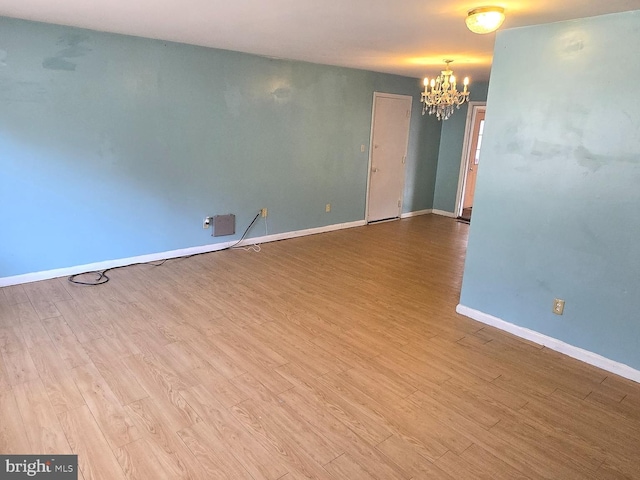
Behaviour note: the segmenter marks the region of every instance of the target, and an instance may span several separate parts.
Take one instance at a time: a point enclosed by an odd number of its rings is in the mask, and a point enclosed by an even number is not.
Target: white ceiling
[[[159,39],[245,52],[267,56],[344,66],[416,77],[431,75],[441,69],[443,58],[455,59],[453,67],[459,75],[468,75],[477,80],[488,79],[495,35],[475,35],[466,29],[464,19],[469,9],[485,5],[499,5],[505,8],[507,17],[503,29],[623,11],[640,9],[640,0],[440,0],[305,0],[0,0],[0,15]]]

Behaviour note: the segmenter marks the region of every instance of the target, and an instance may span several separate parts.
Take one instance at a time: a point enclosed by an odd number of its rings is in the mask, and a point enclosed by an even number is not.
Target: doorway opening
[[[476,180],[479,167],[480,153],[484,128],[484,122],[486,110],[486,102],[470,102],[467,117],[461,162],[455,213],[458,219],[466,222],[470,222],[472,217]]]

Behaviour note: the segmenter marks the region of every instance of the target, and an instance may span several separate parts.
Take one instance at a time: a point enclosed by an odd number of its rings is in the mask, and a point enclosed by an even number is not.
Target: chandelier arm
[[[460,95],[456,100],[456,104],[459,106],[463,104],[467,101],[467,97],[463,95]]]

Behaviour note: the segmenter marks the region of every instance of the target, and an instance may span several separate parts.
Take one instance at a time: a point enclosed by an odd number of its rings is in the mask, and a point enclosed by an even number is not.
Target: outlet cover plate
[[[562,315],[564,310],[565,302],[564,300],[556,298],[555,300],[554,298],[553,309],[553,313],[558,315]]]

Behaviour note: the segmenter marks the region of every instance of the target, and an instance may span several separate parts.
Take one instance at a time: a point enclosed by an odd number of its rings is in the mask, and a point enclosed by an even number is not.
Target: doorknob
[[[380,170],[377,168],[372,168],[372,172],[374,173],[376,173]]]
[[[473,167],[470,167],[469,170],[472,171],[473,171]]]

